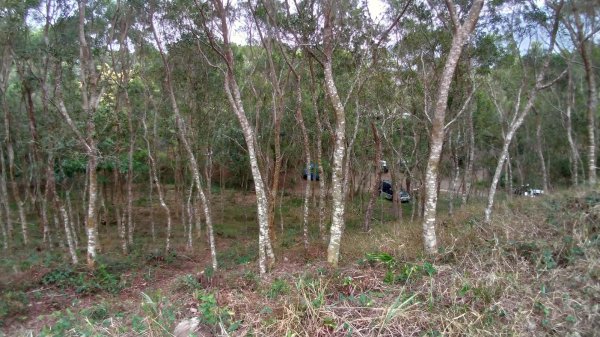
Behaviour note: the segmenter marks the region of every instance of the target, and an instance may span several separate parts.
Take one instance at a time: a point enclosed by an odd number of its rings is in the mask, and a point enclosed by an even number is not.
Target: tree
[[[439,164],[441,156],[445,132],[445,118],[447,107],[448,94],[456,66],[461,54],[463,46],[467,41],[477,22],[484,2],[483,0],[474,0],[468,13],[463,23],[459,21],[456,7],[452,0],[447,0],[446,5],[451,17],[451,24],[453,28],[453,37],[451,45],[438,86],[436,99],[433,110],[432,117],[432,124],[430,136],[430,151],[425,178],[426,190],[426,200],[423,224],[423,233],[425,249],[429,254],[433,254],[437,252],[437,242],[435,230],[437,199],[437,190],[439,175]]]
[[[487,206],[485,210],[485,223],[491,222],[491,216],[496,190],[504,162],[507,158],[510,146],[515,133],[522,124],[528,114],[532,109],[536,98],[539,91],[550,86],[556,82],[565,72],[555,79],[547,83],[544,82],[546,73],[550,63],[552,52],[554,48],[559,25],[560,13],[565,1],[561,0],[553,9],[552,15],[553,21],[550,31],[550,43],[542,65],[542,69],[537,73],[533,86],[527,94],[527,100],[524,106],[520,106],[523,92],[528,84],[527,81],[523,81],[517,93],[514,105],[514,111],[511,115],[509,125],[506,134],[503,138],[503,145],[498,160],[488,195],[488,199]],[[501,115],[508,116],[502,109],[496,100],[493,101]]]

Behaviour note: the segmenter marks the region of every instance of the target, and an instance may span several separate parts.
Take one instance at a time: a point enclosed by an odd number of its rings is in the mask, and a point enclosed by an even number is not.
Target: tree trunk
[[[462,206],[466,205],[466,203],[469,197],[471,192],[471,188],[473,181],[473,172],[475,152],[475,140],[473,124],[473,110],[470,110],[467,118],[469,137],[469,150],[467,166],[464,174],[465,178],[464,188],[462,196]]]
[[[4,113],[5,139],[4,142],[7,150],[8,162],[8,178],[13,198],[17,206],[18,214],[22,229],[22,237],[24,246],[28,244],[28,231],[26,219],[25,217],[24,202],[21,197],[18,185],[15,176],[15,164],[13,143],[11,135],[11,114],[6,95],[6,83],[2,83],[2,102]]]
[[[382,149],[381,141],[377,128],[372,120],[371,125],[375,147],[374,170],[375,168],[375,181],[371,187],[371,192],[367,206],[365,216],[365,220],[363,230],[366,232],[370,231],[371,227],[371,222],[373,210],[378,194],[381,183],[382,169],[381,171]],[[399,199],[399,190],[394,190],[394,199]],[[368,175],[372,177],[372,174]]]
[[[318,204],[319,216],[319,231],[320,237],[325,243],[327,239],[326,235],[325,222],[326,213],[325,215],[327,190],[326,187],[326,178],[322,160],[323,152],[322,144],[323,136],[323,127],[321,123],[321,118],[317,101],[318,99],[316,91],[317,85],[315,78],[312,59],[309,59],[309,66],[311,77],[311,88],[312,104],[315,114],[315,119],[317,127],[317,162],[319,177],[319,199]]]
[[[164,53],[161,46],[161,42],[158,37],[157,33],[151,18],[151,24],[154,37],[159,49],[166,73],[166,82],[168,93],[178,129],[178,136],[181,141],[188,156],[190,167],[195,184],[203,206],[206,224],[208,229],[211,254],[212,267],[215,271],[218,267],[216,257],[216,252],[210,206],[207,199],[201,183],[200,173],[194,152],[193,152],[188,139],[188,128],[180,113],[178,105],[175,96],[171,78],[170,66]]]
[[[579,183],[579,176],[578,178],[579,169],[578,165],[579,161],[579,152],[576,144],[573,138],[572,125],[572,110],[575,104],[575,98],[573,80],[572,76],[571,63],[569,63],[568,68],[568,94],[566,112],[566,127],[567,139],[569,144],[570,150],[570,154],[569,159],[572,178],[572,184],[576,187]]]
[[[488,195],[488,202],[484,214],[484,221],[489,224],[491,221],[491,215],[497,186],[504,162],[508,155],[508,151],[513,137],[516,132],[523,122],[526,116],[533,107],[537,95],[542,88],[546,86],[542,84],[545,74],[550,62],[551,51],[553,50],[559,25],[559,15],[564,2],[562,0],[555,10],[553,26],[551,33],[551,42],[541,70],[537,75],[535,84],[528,96],[528,100],[522,110],[520,110],[520,104],[516,104],[515,109],[515,114],[509,126],[509,130],[504,138],[504,142],[502,150],[499,157]],[[522,91],[520,89],[516,102],[520,102]]]
[[[436,190],[439,177],[439,165],[444,139],[445,116],[447,108],[448,94],[455,70],[462,51],[462,47],[466,43],[478,20],[481,9],[483,5],[484,0],[474,0],[470,10],[464,23],[459,26],[458,18],[453,18],[454,25],[456,30],[454,34],[451,47],[441,76],[435,105],[433,114],[430,141],[430,152],[427,164],[425,180],[425,205],[423,224],[423,234],[425,250],[429,254],[433,254],[437,252],[437,240],[435,231],[436,221],[436,211],[438,194]],[[448,8],[450,12],[456,14],[456,9],[451,1],[447,1]]]
[[[541,131],[542,131],[542,123],[541,116],[538,114],[536,122],[536,151],[540,160],[540,168],[542,172],[543,180],[543,188],[544,192],[548,192],[548,174],[547,170],[544,156],[543,151]]]
[[[590,40],[586,43],[582,41],[580,44],[580,51],[584,65],[586,82],[587,84],[587,100],[588,146],[588,181],[590,186],[595,187],[597,182],[596,149],[595,132],[596,134],[596,118],[598,101],[594,69],[591,56],[592,53],[593,39],[588,39]]]
[[[150,170],[152,177],[152,179],[156,187],[159,199],[160,204],[164,211],[167,219],[167,230],[166,237],[165,252],[168,253],[170,249],[170,243],[172,224],[171,214],[170,210],[165,201],[161,183],[158,177],[158,170],[157,166],[152,149],[148,136],[147,126],[146,121],[146,117],[145,113],[142,119],[142,123],[144,131],[144,137],[147,147],[148,154],[148,158],[150,162]]]
[[[240,91],[234,73],[234,58],[229,39],[229,30],[227,20],[227,15],[222,0],[214,0],[213,2],[220,20],[220,28],[223,39],[223,49],[220,53],[227,68],[225,75],[224,89],[230,104],[241,126],[244,137],[246,143],[257,201],[257,210],[259,229],[259,269],[261,275],[265,275],[267,271],[267,262],[270,266],[274,261],[274,256],[271,244],[268,213],[269,209],[269,202],[263,178],[258,163],[256,152],[256,138],[253,130],[248,120],[242,103]],[[209,34],[213,48],[216,48],[214,37]]]
[[[345,206],[344,193],[345,189],[344,182],[344,156],[346,153],[346,146],[345,142],[346,134],[345,128],[346,124],[346,117],[344,107],[338,94],[333,75],[332,62],[333,64],[333,14],[334,8],[328,7],[325,11],[325,18],[323,36],[325,58],[324,67],[325,90],[332,105],[335,116],[335,141],[333,153],[332,180],[332,222],[330,232],[330,239],[327,252],[327,257],[328,263],[334,267],[338,267],[340,246],[345,224],[344,216],[345,210]]]
[[[13,229],[12,218],[9,200],[7,185],[6,165],[5,162],[3,146],[2,147],[0,143],[0,167],[1,171],[0,176],[0,201],[5,210],[6,226],[7,234],[9,239],[9,243],[12,243],[13,235]]]

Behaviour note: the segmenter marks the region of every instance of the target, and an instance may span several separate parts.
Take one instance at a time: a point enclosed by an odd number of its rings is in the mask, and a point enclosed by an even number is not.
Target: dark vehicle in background
[[[304,180],[315,181],[319,181],[320,179],[318,171],[318,167],[315,163],[311,163],[309,168],[304,168],[302,177]]]
[[[538,197],[544,194],[544,190],[537,188],[532,188],[528,184],[517,188],[516,187],[514,193],[517,195],[521,195],[527,197]]]
[[[393,187],[392,186],[391,181],[387,180],[383,180],[381,183],[379,188],[380,196],[388,200],[392,201],[394,197]],[[411,198],[410,195],[407,191],[401,190],[398,192],[398,196],[401,203],[409,203]]]
[[[517,188],[514,190],[514,194],[519,195],[533,197],[540,196],[544,194],[544,190],[540,189],[532,188],[527,184],[525,185],[520,186],[522,187]]]

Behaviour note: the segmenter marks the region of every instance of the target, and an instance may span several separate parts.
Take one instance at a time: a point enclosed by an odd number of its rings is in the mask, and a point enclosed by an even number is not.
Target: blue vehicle
[[[303,171],[303,176],[302,176],[304,180],[315,181],[319,181],[320,179],[318,171],[318,167],[315,163],[311,163],[309,168],[305,168]]]
[[[392,186],[391,181],[387,180],[383,180],[379,188],[380,194],[380,196],[386,199],[387,200],[393,201],[394,194]],[[407,191],[401,190],[398,193],[398,197],[401,203],[409,203],[411,198],[410,195]]]

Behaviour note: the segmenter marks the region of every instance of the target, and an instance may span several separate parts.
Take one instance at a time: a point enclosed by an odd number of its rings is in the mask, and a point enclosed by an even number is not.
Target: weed
[[[175,289],[179,289],[191,291],[197,290],[202,288],[201,284],[199,283],[197,278],[193,275],[191,274],[187,274],[177,278],[175,282]]]
[[[286,294],[288,294],[290,290],[289,284],[283,279],[278,279],[274,280],[266,294],[267,298],[271,299],[275,299],[281,295]]]
[[[158,292],[147,294],[142,291],[142,309],[147,316],[148,326],[152,334],[169,335],[176,318],[175,309],[162,294]]]
[[[100,303],[81,310],[81,315],[82,315],[95,322],[96,321],[101,321],[106,319],[110,316],[109,312],[111,311],[106,303]]]
[[[0,296],[0,327],[5,318],[15,315],[23,314],[27,312],[27,306],[29,302],[28,296],[24,292],[20,291],[9,291],[3,292]]]
[[[242,322],[238,321],[234,321],[234,312],[227,307],[220,307],[217,302],[215,295],[212,293],[201,290],[197,290],[194,294],[199,303],[198,306],[201,322],[207,324],[216,328],[217,324],[224,326],[229,332],[237,330]]]

